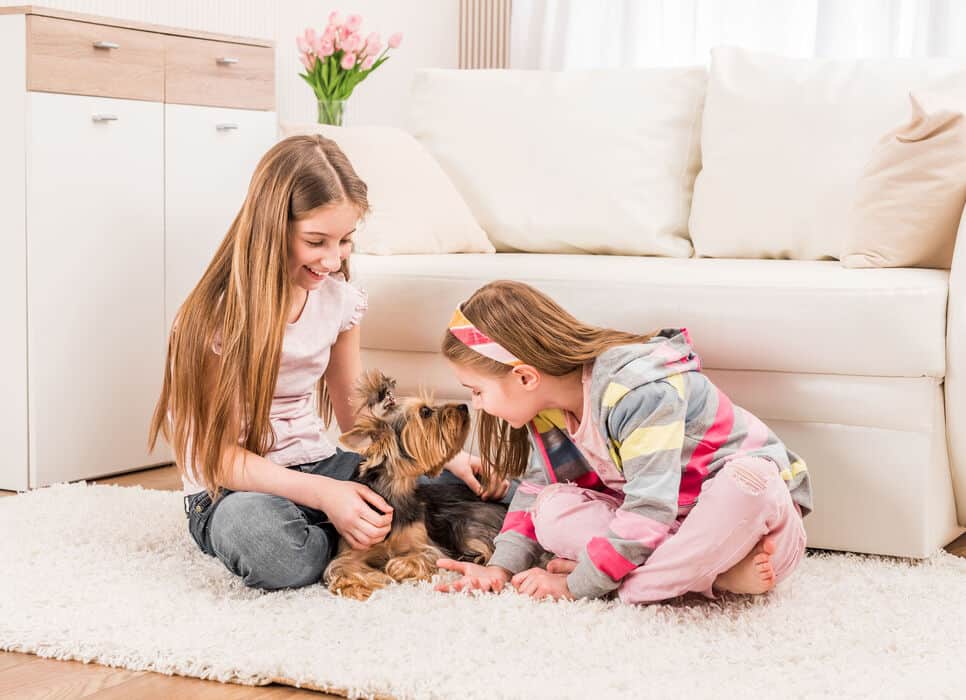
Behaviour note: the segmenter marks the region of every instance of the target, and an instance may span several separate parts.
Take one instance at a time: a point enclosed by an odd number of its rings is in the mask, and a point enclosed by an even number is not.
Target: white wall
[[[242,36],[271,39],[276,42],[277,107],[280,120],[314,121],[316,109],[313,91],[298,75],[300,68],[294,38],[309,26],[319,29],[326,24],[329,12],[334,9],[342,14],[357,13],[363,17],[363,32],[379,31],[384,40],[395,31],[404,33],[403,45],[357,89],[348,105],[347,124],[375,124],[405,126],[406,101],[413,73],[423,67],[457,68],[458,62],[458,19],[459,3],[454,0],[348,0],[330,5],[312,0],[115,0],[43,0],[42,6],[109,17]],[[21,5],[23,0],[0,0],[0,5]]]

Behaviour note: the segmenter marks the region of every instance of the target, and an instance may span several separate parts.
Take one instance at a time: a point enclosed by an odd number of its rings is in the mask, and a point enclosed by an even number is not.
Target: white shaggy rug
[[[511,592],[484,596],[438,595],[428,585],[393,587],[362,603],[333,597],[321,587],[264,594],[244,588],[219,562],[198,552],[187,533],[181,496],[173,492],[78,484],[62,485],[0,500],[0,649],[247,684],[277,681],[356,696],[388,695],[401,698],[775,697],[962,697],[966,687],[966,561],[941,552],[921,564],[871,557],[820,555],[808,557],[794,577],[768,596],[753,600],[691,601],[637,608],[613,603],[539,603]]]

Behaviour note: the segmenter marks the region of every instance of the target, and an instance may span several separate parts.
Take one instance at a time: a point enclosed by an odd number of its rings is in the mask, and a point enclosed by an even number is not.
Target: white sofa
[[[734,401],[758,415],[806,460],[814,483],[816,510],[806,521],[810,547],[923,558],[963,532],[966,516],[966,222],[961,226],[952,269],[847,269],[829,256],[846,223],[851,183],[876,138],[904,118],[908,88],[917,82],[966,77],[966,70],[933,64],[904,67],[802,62],[728,52],[715,54],[710,75],[690,69],[568,75],[506,72],[432,71],[418,76],[413,93],[413,134],[437,159],[499,250],[496,254],[355,255],[354,277],[370,294],[370,310],[363,328],[364,361],[397,377],[403,390],[429,386],[439,397],[466,398],[438,353],[442,333],[455,306],[488,280],[505,278],[526,281],[549,293],[577,317],[596,324],[640,331],[675,325],[688,326],[708,374]],[[804,113],[824,102],[842,111],[819,120]],[[834,163],[808,163],[835,153]],[[625,250],[634,255],[589,254]]]

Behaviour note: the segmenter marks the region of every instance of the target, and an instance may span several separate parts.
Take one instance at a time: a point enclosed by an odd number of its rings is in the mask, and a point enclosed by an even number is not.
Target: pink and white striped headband
[[[451,333],[466,346],[478,353],[488,358],[509,366],[516,366],[524,364],[521,360],[517,358],[501,345],[479,330],[463,313],[459,307],[454,313],[448,328]]]

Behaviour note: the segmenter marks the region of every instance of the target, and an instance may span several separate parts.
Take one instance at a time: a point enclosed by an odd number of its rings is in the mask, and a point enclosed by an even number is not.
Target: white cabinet
[[[165,109],[165,173],[166,229],[165,263],[166,275],[165,291],[166,327],[170,328],[171,321],[187,295],[199,280],[241,206],[257,162],[276,140],[276,120],[274,112],[166,104]]]
[[[107,24],[105,20],[32,7],[0,8],[0,236],[4,246],[0,261],[0,326],[6,335],[0,346],[0,441],[5,451],[0,464],[0,489],[25,489],[62,481],[98,477],[171,461],[168,449],[147,452],[148,428],[161,385],[170,319],[203,271],[242,203],[255,163],[277,138],[273,100],[274,50],[268,42],[149,26]]]
[[[163,362],[164,217],[163,212],[163,104],[152,102],[30,92],[28,99],[30,131],[27,147],[27,262],[28,350],[30,413],[30,483],[43,484],[112,472],[151,462],[146,446],[146,430],[160,385]]]

